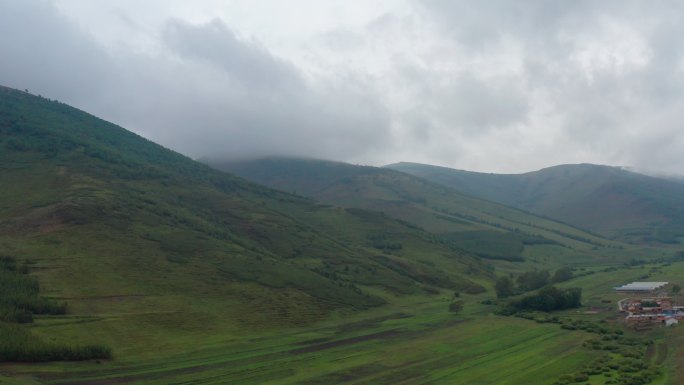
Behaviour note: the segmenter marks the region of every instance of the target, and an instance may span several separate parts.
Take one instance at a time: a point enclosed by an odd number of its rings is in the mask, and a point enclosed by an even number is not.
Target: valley
[[[653,384],[677,383],[683,355],[678,328],[634,331],[622,324],[613,287],[637,280],[669,281],[684,286],[680,243],[624,239],[467,194],[447,186],[394,170],[325,161],[277,158],[237,163],[209,162],[214,169],[62,103],[4,87],[0,89],[0,253],[12,273],[21,272],[23,283],[35,279],[31,300],[65,305],[60,311],[40,312],[9,297],[1,297],[0,333],[22,330],[46,350],[99,346],[105,354],[59,360],[6,360],[0,364],[0,383],[5,384],[360,384],[559,384],[578,383],[609,384],[641,376]],[[540,288],[523,288],[522,275],[547,271],[549,276],[567,267],[572,275],[543,285],[582,289],[582,307],[550,312],[526,311],[510,312],[512,304]],[[505,276],[516,286],[507,296],[499,295],[496,285]],[[4,315],[28,311],[32,322],[21,323]]]

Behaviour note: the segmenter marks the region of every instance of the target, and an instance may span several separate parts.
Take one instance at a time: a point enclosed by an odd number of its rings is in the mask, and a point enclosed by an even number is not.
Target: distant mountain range
[[[623,168],[588,164],[562,165],[522,174],[497,174],[479,173],[414,163],[396,163],[385,168],[404,172],[449,187],[462,193],[526,210],[533,213],[565,222],[612,238],[639,243],[677,243],[684,234],[684,184],[672,179],[654,177],[630,171]]]
[[[256,183],[313,198],[324,203],[379,211],[417,226],[442,237],[456,246],[489,259],[521,260],[534,249],[533,245],[541,245],[552,255],[566,255],[570,249],[577,254],[595,254],[607,249],[619,248],[621,244],[569,225],[489,200],[462,193],[455,189],[401,172],[389,169],[310,159],[276,158],[266,158],[252,161],[232,162],[208,162],[215,168],[233,173]]]

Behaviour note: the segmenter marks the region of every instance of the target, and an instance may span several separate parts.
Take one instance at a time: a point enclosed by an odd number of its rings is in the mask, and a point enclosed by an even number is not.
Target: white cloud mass
[[[65,102],[119,124],[189,156],[239,158],[272,155],[305,156],[379,165],[399,161],[417,161],[479,171],[521,172],[561,163],[587,162],[622,165],[674,173],[684,172],[684,46],[681,2],[508,0],[482,2],[449,0],[351,2],[347,1],[201,0],[88,1],[84,0],[0,0],[0,84],[28,90]]]

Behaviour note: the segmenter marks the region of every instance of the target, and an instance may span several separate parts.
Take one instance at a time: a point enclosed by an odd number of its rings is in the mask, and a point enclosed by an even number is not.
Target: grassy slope
[[[557,376],[593,359],[596,354],[584,350],[580,344],[589,337],[585,333],[565,331],[554,325],[538,325],[528,321],[502,317],[470,315],[454,316],[445,312],[446,304],[408,303],[413,306],[402,312],[376,314],[344,323],[324,324],[318,327],[266,338],[241,338],[226,344],[209,345],[191,354],[179,354],[160,360],[154,360],[120,366],[115,363],[106,369],[90,363],[76,364],[72,372],[65,375],[59,365],[41,367],[37,373],[47,383],[91,384],[104,383],[106,378],[119,378],[123,383],[142,384],[194,383],[199,384],[319,384],[323,383],[386,384],[432,383],[437,384],[493,384],[506,382],[512,384],[551,383]],[[13,368],[18,375],[27,368]]]
[[[586,164],[558,166],[523,174],[485,174],[412,163],[399,163],[386,167],[421,177],[453,188],[470,195],[480,197],[516,207],[559,220],[609,236],[637,242],[674,242],[684,234],[684,185],[673,181],[648,176],[613,167]]]
[[[271,187],[312,197],[326,203],[377,210],[419,226],[431,232],[442,235],[453,244],[487,258],[506,259],[521,256],[528,258],[530,262],[525,267],[552,268],[562,264],[600,260],[602,264],[611,261],[622,261],[626,253],[642,253],[626,245],[608,240],[565,224],[533,215],[527,212],[482,199],[474,198],[438,184],[403,173],[387,169],[316,160],[281,158],[269,158],[254,161],[232,162],[210,162],[214,167],[232,172],[248,179]],[[517,269],[512,264],[498,263],[505,269]]]
[[[139,357],[155,354],[161,347],[169,353],[183,349],[199,337],[217,334],[227,339],[241,330],[264,330],[310,324],[336,315],[391,302],[404,295],[444,289],[453,290],[473,285],[471,279],[487,281],[489,274],[479,260],[434,241],[430,234],[375,213],[326,207],[298,197],[264,188],[213,170],[111,124],[64,105],[17,91],[0,87],[0,252],[31,261],[33,274],[41,280],[43,294],[68,301],[70,316],[48,318],[44,329],[39,321],[35,332],[68,342],[109,344],[118,356],[129,354]],[[372,247],[367,234],[380,234],[391,242],[402,242],[403,249],[387,254]]]
[[[19,378],[25,375],[39,376],[41,384],[107,384],[110,379],[116,379],[116,383],[145,384],[191,383],[196,384],[309,384],[332,383],[369,384],[405,384],[420,383],[443,384],[530,384],[552,384],[562,373],[573,373],[606,352],[590,350],[582,346],[583,341],[597,336],[580,331],[566,331],[553,324],[539,324],[532,321],[491,315],[495,307],[477,303],[491,294],[465,297],[465,313],[456,315],[446,312],[448,298],[430,299],[420,296],[405,297],[402,303],[355,314],[342,320],[327,320],[312,327],[291,329],[286,332],[237,335],[227,341],[216,338],[206,341],[196,350],[161,356],[153,355],[144,360],[118,359],[112,362],[43,365],[30,367],[13,365],[4,368]],[[597,322],[606,318],[609,324],[615,323],[614,302],[621,297],[612,292],[612,286],[618,283],[638,279],[648,273],[655,280],[666,279],[680,284],[684,263],[669,265],[626,267],[579,277],[563,284],[571,287],[580,286],[585,288],[585,303],[595,311],[590,314],[573,311],[558,313],[562,317],[569,317]],[[675,370],[681,359],[678,341],[682,338],[680,329],[656,329],[646,335],[655,342],[652,360],[662,368],[662,374],[654,384],[672,384],[680,374]],[[604,384],[605,378],[598,376],[587,382],[594,384]]]

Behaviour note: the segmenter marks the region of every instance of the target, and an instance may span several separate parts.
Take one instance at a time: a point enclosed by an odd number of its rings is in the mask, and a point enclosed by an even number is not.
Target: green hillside
[[[0,222],[0,253],[28,266],[32,276],[38,278],[42,294],[67,303],[67,316],[47,317],[62,338],[75,343],[105,343],[111,345],[115,354],[131,349],[129,334],[152,323],[174,331],[174,342],[162,333],[151,333],[139,342],[173,349],[192,336],[246,329],[259,330],[310,324],[334,316],[390,303],[398,296],[461,289],[479,285],[472,280],[488,281],[491,274],[480,260],[434,239],[433,235],[374,212],[321,206],[307,199],[265,188],[217,171],[157,145],[119,127],[65,105],[8,88],[0,88]],[[402,248],[384,248],[378,241]],[[89,332],[76,333],[77,326]]]
[[[453,189],[404,173],[388,169],[317,160],[284,158],[267,158],[253,161],[229,162],[208,162],[216,168],[234,173],[252,181],[278,189],[314,198],[325,203],[380,211],[388,215],[406,221],[438,235],[449,244],[491,260],[520,261],[527,259],[540,267],[599,258],[604,261],[614,258],[623,258],[623,244],[611,241],[571,226],[531,214],[511,207],[463,194]]]
[[[639,243],[678,243],[684,235],[684,185],[675,181],[652,177],[614,167],[586,164],[557,166],[522,174],[485,174],[412,163],[399,163],[385,167],[411,174],[449,187],[469,195],[498,202],[571,224],[612,238]]]

